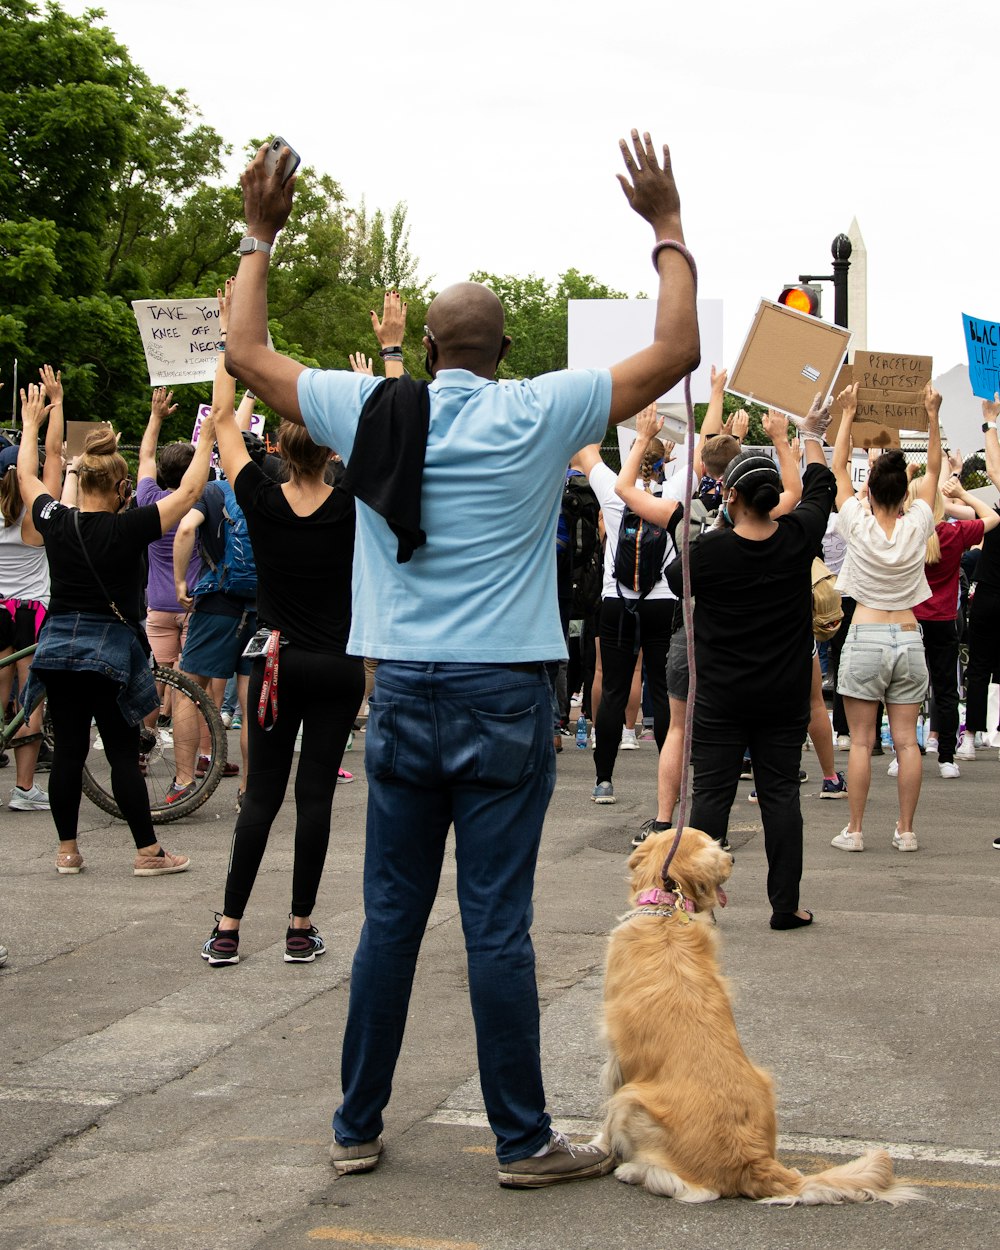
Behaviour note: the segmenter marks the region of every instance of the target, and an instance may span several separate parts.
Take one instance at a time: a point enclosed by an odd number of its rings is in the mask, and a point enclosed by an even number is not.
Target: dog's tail
[[[852,1202],[884,1201],[891,1205],[922,1199],[920,1191],[894,1180],[892,1160],[885,1150],[874,1150],[849,1163],[832,1167],[811,1176],[802,1176],[785,1168],[775,1160],[763,1160],[753,1166],[755,1187],[762,1196],[757,1199],[761,1203],[773,1205],[822,1205]]]

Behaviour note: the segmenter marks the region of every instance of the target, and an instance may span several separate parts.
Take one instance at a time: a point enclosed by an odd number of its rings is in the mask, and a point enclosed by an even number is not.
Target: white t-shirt
[[[926,544],[934,528],[933,510],[922,500],[915,500],[906,513],[897,519],[891,538],[887,537],[873,514],[867,511],[856,497],[846,501],[837,514],[837,532],[846,540],[847,550],[835,587],[843,594],[853,597],[860,605],[879,610],[908,610],[930,597],[931,591],[925,575]]]
[[[625,508],[624,502],[615,492],[617,476],[605,463],[599,461],[590,472],[589,480],[603,512],[607,540],[605,547],[602,598],[617,598],[620,590],[623,598],[638,599],[640,594],[625,586],[619,586],[613,572],[621,522]],[[665,576],[661,578],[644,598],[651,600],[677,598],[668,586]],[[668,539],[664,565],[668,564],[676,557],[672,542]]]

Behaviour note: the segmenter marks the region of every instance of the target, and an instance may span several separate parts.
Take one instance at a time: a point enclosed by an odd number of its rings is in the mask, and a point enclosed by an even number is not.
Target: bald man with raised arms
[[[498,385],[495,370],[510,348],[500,301],[487,287],[466,282],[445,289],[429,306],[424,338],[430,387],[377,393],[386,380],[344,371],[311,370],[267,347],[267,275],[270,247],[289,215],[295,182],[265,171],[263,147],[242,177],[247,227],[229,323],[226,366],[284,418],[305,423],[315,441],[336,448],[349,468],[356,441],[366,456],[379,453],[370,422],[399,420],[393,404],[412,393],[416,442],[399,458],[424,457],[409,550],[381,513],[359,502],[350,653],[379,659],[364,754],[369,785],[364,891],[366,920],[354,961],[342,1060],[342,1102],[335,1114],[331,1160],[338,1173],[369,1171],[381,1161],[383,1117],[402,1040],[419,947],[437,890],[448,830],[454,824],[457,877],[483,1097],[496,1142],[500,1184],[528,1188],[605,1174],[615,1160],[598,1147],[576,1145],[552,1130],[545,1104],[539,1052],[539,1010],[530,932],[534,873],[542,826],[555,779],[550,696],[543,663],[566,656],[555,587],[555,531],[566,464],[574,453],[660,396],[698,365],[699,347],[693,262],[683,246],[680,203],[666,146],[660,160],[647,133],[620,144],[626,172],[618,176],[631,207],[653,227],[659,288],[653,343],[609,370],[566,371]]]

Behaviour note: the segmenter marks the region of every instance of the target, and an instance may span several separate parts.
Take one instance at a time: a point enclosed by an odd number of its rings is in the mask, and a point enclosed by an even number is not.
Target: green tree
[[[538,276],[495,275],[481,270],[470,275],[470,280],[487,284],[497,295],[505,309],[506,331],[512,339],[511,350],[501,365],[497,376],[509,378],[531,377],[568,367],[568,300],[573,299],[612,299],[627,298],[625,293],[612,289],[592,276],[570,269],[559,277],[554,285]]]

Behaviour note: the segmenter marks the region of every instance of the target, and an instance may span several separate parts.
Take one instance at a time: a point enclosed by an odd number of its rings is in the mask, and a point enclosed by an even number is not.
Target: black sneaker
[[[286,946],[283,961],[293,963],[300,962],[304,963],[313,962],[317,956],[324,954],[326,950],[325,943],[315,926],[311,926],[308,930],[289,927],[286,932]]]
[[[616,1166],[615,1156],[598,1145],[572,1143],[561,1133],[553,1132],[545,1155],[531,1157],[500,1165],[498,1176],[501,1186],[535,1188],[573,1180],[603,1176]]]
[[[640,827],[639,832],[635,834],[631,841],[632,848],[637,848],[643,844],[646,839],[651,833],[663,831],[672,827],[667,824],[663,825],[662,829],[656,828],[659,823],[655,817],[647,819]]]
[[[216,912],[216,925],[210,937],[201,950],[201,957],[207,961],[211,967],[238,964],[240,959],[238,951],[239,937],[239,930],[220,932],[218,925],[222,915]]]
[[[992,845],[993,849],[997,849],[1000,850],[1000,837],[993,838]]]
[[[742,762],[740,774],[740,779],[753,779],[752,762],[750,756],[745,755]]]

